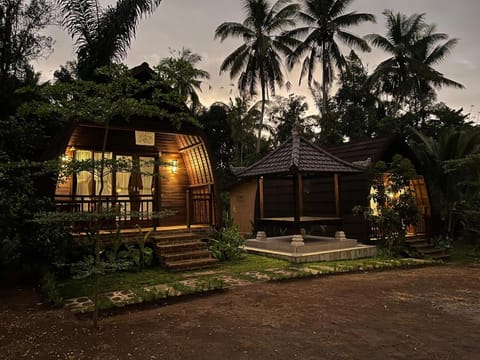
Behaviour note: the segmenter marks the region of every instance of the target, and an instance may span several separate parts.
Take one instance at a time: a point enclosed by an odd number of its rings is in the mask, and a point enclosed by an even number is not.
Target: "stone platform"
[[[250,253],[283,259],[293,262],[298,263],[321,261],[348,260],[361,258],[372,257],[376,255],[376,247],[359,244],[356,239],[347,239],[339,240],[329,237],[310,236],[306,235],[302,246],[292,246],[292,236],[272,237],[263,240],[251,239],[245,241],[245,249]]]

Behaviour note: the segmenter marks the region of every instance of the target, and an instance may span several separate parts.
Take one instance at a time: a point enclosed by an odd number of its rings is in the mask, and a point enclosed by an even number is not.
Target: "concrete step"
[[[210,259],[212,258],[211,254],[208,250],[204,249],[206,250],[200,250],[190,251],[178,253],[163,254],[162,257],[162,262],[167,263],[169,263],[177,261],[195,259]]]
[[[444,253],[446,252],[440,252],[442,253],[435,254],[431,254],[424,256],[427,258],[434,260],[444,260],[450,258],[450,254]]]
[[[409,244],[422,243],[426,243],[426,241],[425,237],[407,237],[405,240],[406,243]]]
[[[203,259],[194,259],[178,261],[170,262],[166,262],[165,265],[168,269],[176,271],[196,269],[210,267],[215,266],[218,262],[218,260],[213,258]]]
[[[427,248],[418,249],[421,253],[425,255],[434,254],[442,253],[443,251],[443,250],[435,248],[431,246]]]

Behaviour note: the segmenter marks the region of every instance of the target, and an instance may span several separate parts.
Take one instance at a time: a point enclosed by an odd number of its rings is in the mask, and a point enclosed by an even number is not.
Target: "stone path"
[[[128,305],[197,293],[246,285],[273,280],[279,280],[348,272],[363,271],[385,268],[426,265],[436,263],[435,261],[420,259],[396,259],[394,260],[377,260],[373,262],[357,263],[351,265],[343,263],[331,265],[317,264],[294,265],[283,269],[266,269],[262,271],[250,271],[233,274],[227,274],[223,271],[206,271],[187,274],[183,280],[175,282],[144,287],[138,290],[121,290],[101,294],[101,300],[114,307],[123,307]],[[64,307],[75,313],[84,313],[93,311],[94,305],[92,299],[85,297],[64,300]]]

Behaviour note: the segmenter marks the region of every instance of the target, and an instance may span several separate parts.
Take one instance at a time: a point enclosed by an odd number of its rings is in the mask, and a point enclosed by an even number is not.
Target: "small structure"
[[[247,180],[239,187],[250,188],[248,194],[251,198],[252,183],[256,182],[256,194],[254,222],[258,231],[255,239],[246,241],[247,249],[257,252],[263,252],[281,257],[288,253],[296,260],[302,254],[298,261],[323,260],[317,256],[319,252],[336,252],[357,247],[357,241],[346,237],[342,227],[343,222],[341,205],[341,177],[362,173],[362,168],[336,157],[325,150],[304,139],[294,130],[291,138],[265,157],[239,174],[240,178]],[[315,233],[315,228],[334,232],[334,237],[317,236],[307,235],[307,232]],[[272,238],[266,237],[275,233],[287,233],[290,235]],[[234,206],[238,197],[234,193],[233,198]],[[237,211],[233,211],[234,221]],[[350,256],[341,255],[342,259]]]

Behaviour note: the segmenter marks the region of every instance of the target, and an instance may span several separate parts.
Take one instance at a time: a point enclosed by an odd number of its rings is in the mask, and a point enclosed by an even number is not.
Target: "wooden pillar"
[[[301,230],[301,225],[300,221],[303,214],[303,183],[301,174],[293,174],[293,180],[294,214],[294,234],[300,234]]]
[[[338,174],[334,174],[334,185],[335,199],[335,203],[336,217],[340,217],[341,213],[340,208],[340,195],[339,182],[339,178]]]
[[[188,229],[190,230],[191,224],[191,214],[190,195],[190,189],[187,188],[186,191],[186,224]]]
[[[264,181],[263,176],[258,179],[258,184],[259,204],[259,216],[260,218],[264,218]]]

